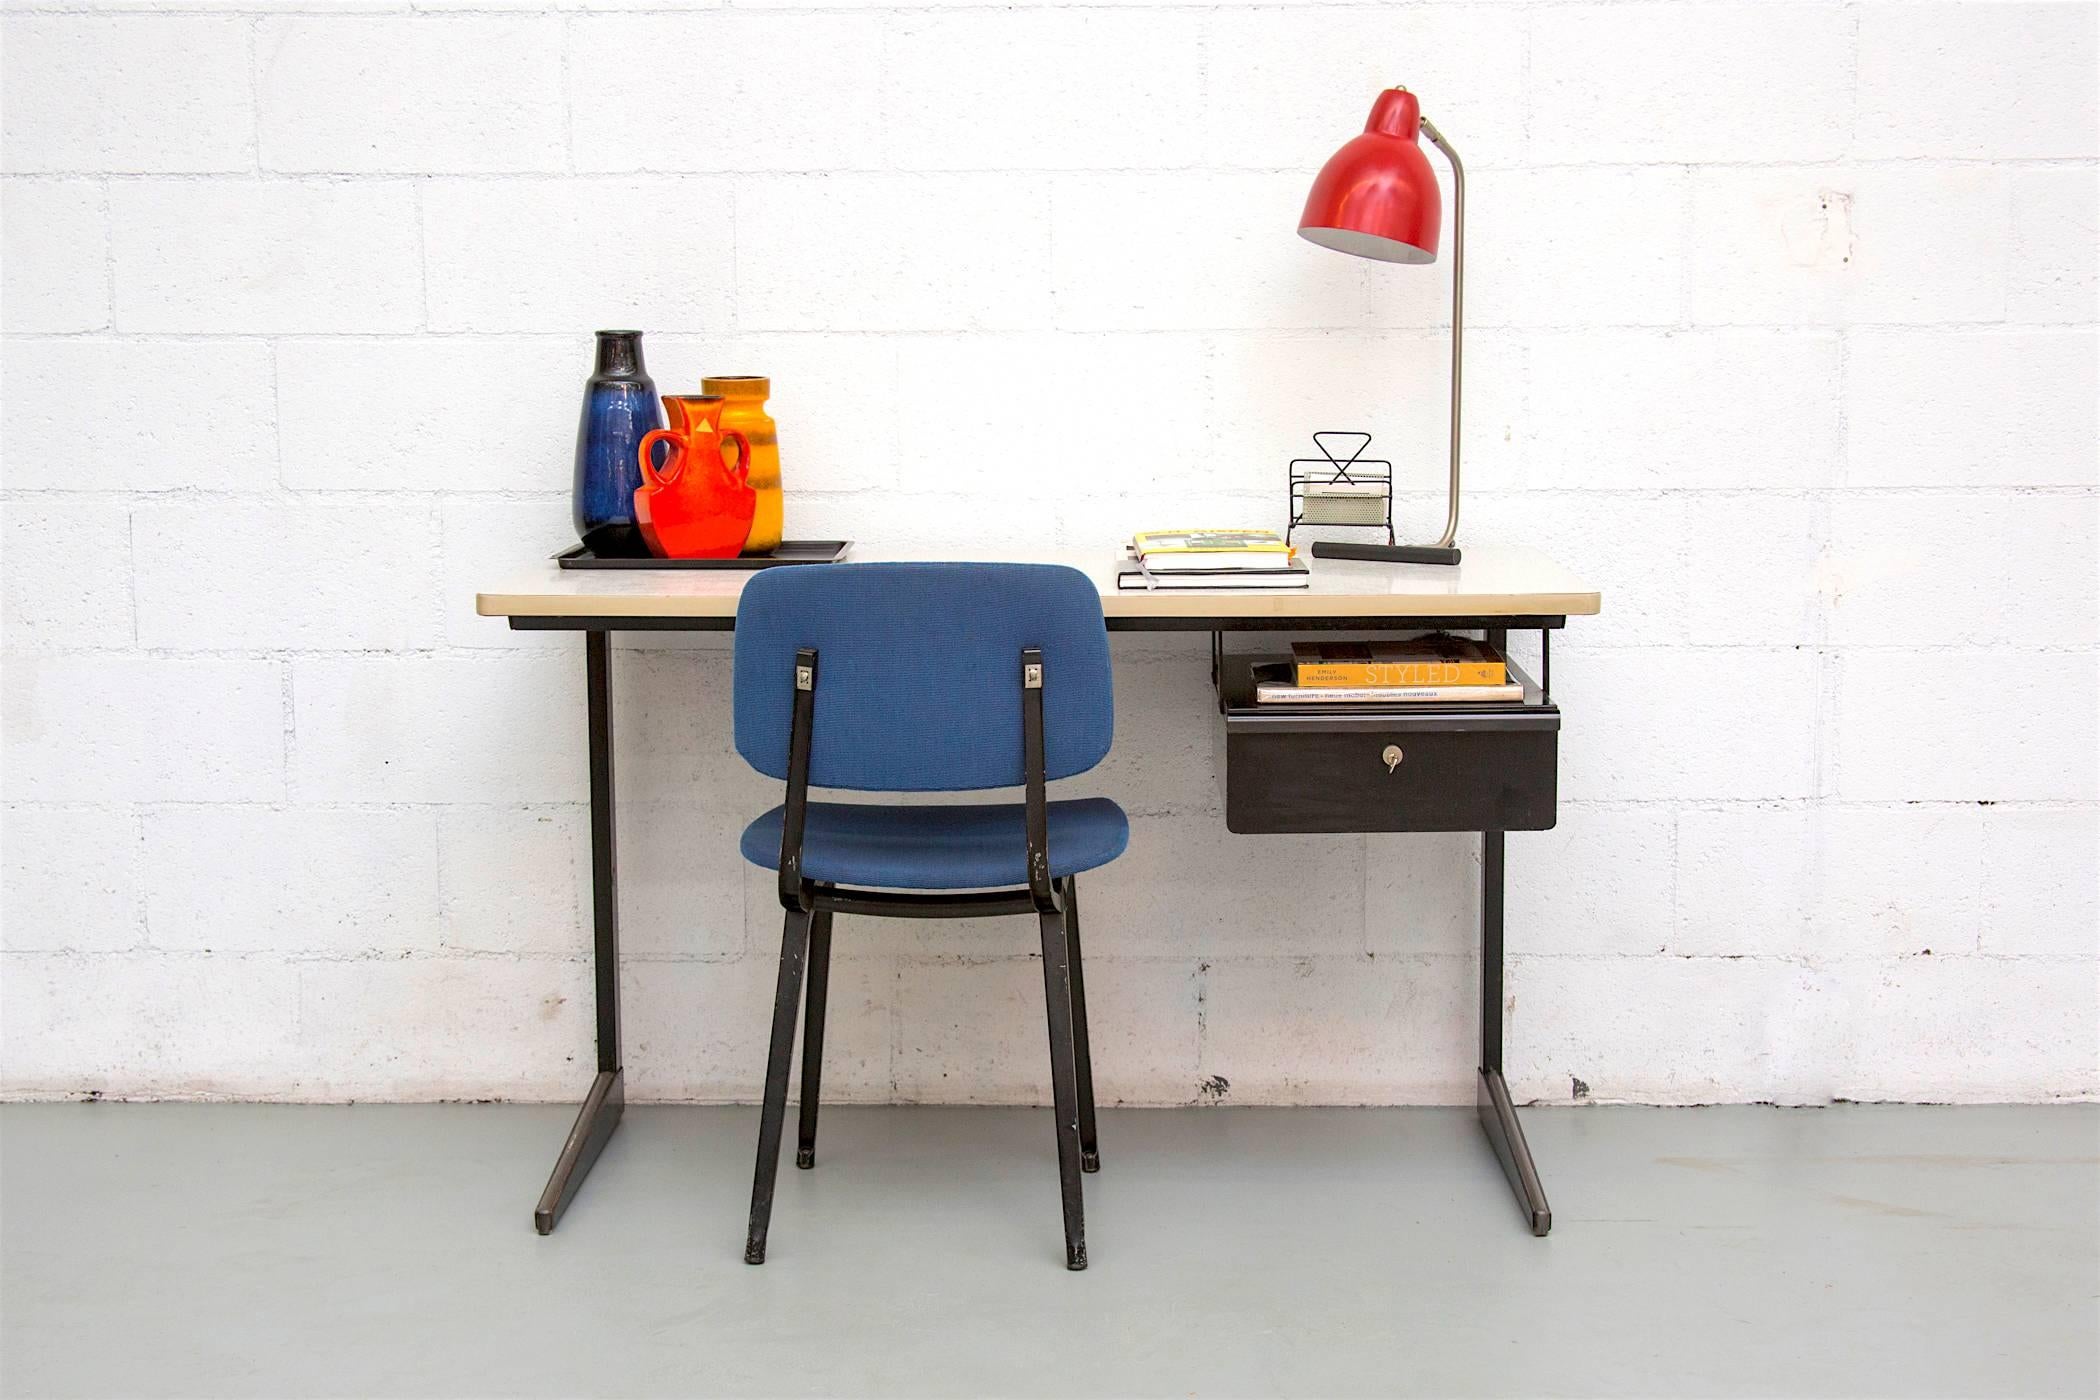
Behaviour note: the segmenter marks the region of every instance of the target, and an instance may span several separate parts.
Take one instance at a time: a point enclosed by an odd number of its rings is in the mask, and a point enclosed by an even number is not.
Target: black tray
[[[832,563],[842,558],[852,542],[843,540],[785,540],[770,553],[721,558],[598,557],[588,546],[579,544],[554,556],[559,568],[566,569],[646,570],[651,569],[702,570],[754,570],[786,565]]]

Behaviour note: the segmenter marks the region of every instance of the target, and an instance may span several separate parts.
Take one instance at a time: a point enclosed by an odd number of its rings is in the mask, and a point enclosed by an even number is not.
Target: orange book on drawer
[[[1311,688],[1501,685],[1507,682],[1507,668],[1501,656],[1482,642],[1445,634],[1435,634],[1407,641],[1351,642],[1299,642],[1293,644],[1294,678],[1298,687]]]

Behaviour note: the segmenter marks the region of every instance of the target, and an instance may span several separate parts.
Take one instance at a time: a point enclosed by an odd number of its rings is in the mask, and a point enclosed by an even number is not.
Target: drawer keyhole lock
[[[1404,756],[1402,749],[1396,744],[1389,744],[1383,750],[1381,756],[1389,774],[1396,771]]]

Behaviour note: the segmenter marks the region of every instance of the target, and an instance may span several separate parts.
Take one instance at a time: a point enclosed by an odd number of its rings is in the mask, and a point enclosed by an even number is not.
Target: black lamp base
[[[1319,541],[1310,546],[1313,557],[1396,563],[1414,563],[1444,565],[1459,565],[1462,552],[1456,547],[1382,545],[1332,541]]]

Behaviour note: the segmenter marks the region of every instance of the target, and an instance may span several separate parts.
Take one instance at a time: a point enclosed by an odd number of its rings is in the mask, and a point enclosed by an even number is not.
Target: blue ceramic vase
[[[587,383],[577,441],[572,517],[579,539],[599,557],[646,557],[649,552],[635,519],[634,496],[643,482],[636,452],[645,433],[665,425],[654,383],[644,367],[639,330],[598,330],[595,369]]]

